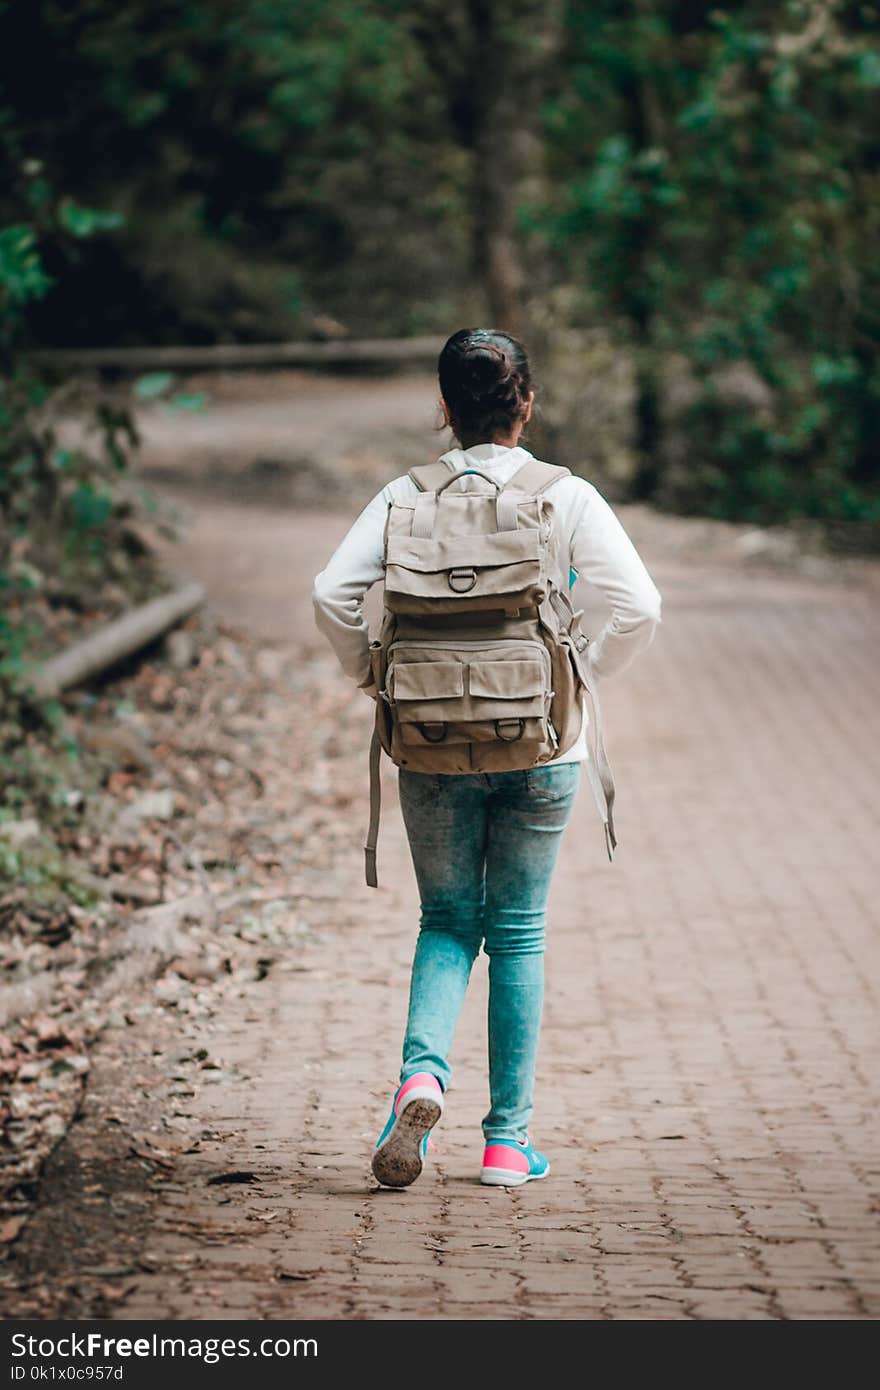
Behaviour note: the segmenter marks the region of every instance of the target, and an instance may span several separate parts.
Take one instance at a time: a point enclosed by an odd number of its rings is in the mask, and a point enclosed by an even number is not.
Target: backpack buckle
[[[454,592],[462,594],[468,592],[473,589],[477,581],[476,569],[459,567],[451,569],[448,573],[448,580],[449,586]]]

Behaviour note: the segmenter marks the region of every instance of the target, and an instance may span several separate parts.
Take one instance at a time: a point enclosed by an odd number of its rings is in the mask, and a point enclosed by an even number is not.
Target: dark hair
[[[461,443],[490,442],[499,434],[509,434],[523,414],[531,387],[531,375],[527,354],[521,342],[501,330],[471,328],[458,331],[448,339],[439,357],[438,372],[441,391],[447,405],[454,433]]]

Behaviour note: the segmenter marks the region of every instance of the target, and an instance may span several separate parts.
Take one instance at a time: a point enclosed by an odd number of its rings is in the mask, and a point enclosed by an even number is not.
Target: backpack
[[[389,504],[384,536],[384,616],[378,637],[370,645],[371,672],[376,691],[376,718],[370,753],[370,824],[365,848],[367,884],[377,886],[376,855],[380,810],[380,762],[382,749],[398,767],[420,772],[451,774],[527,769],[540,766],[568,750],[581,734],[584,694],[590,696],[594,755],[585,765],[603,823],[609,861],[617,844],[612,817],[614,786],[603,743],[598,700],[585,658],[589,641],[569,597],[569,560],[561,555],[551,504],[542,494],[570,469],[531,459],[503,486],[475,467],[451,473],[442,461],[410,470],[419,493]],[[489,487],[461,489],[460,480],[470,473]]]

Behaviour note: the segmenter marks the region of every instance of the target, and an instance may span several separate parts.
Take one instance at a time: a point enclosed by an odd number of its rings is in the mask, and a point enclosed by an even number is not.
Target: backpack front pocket
[[[389,690],[394,705],[405,711],[408,721],[443,718],[454,715],[465,695],[465,666],[460,662],[414,660],[410,662],[399,660],[393,662],[390,669]]]
[[[394,643],[390,650],[386,694],[400,742],[408,746],[496,742],[511,743],[541,743],[548,738],[547,718],[552,692],[550,684],[551,665],[549,654],[541,643],[517,641],[473,644],[411,643]]]

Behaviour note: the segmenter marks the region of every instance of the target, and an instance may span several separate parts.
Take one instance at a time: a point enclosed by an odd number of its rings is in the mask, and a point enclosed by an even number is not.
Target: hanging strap
[[[613,850],[617,845],[613,819],[613,806],[615,795],[614,783],[604,744],[599,697],[594,681],[590,677],[587,655],[589,640],[580,628],[580,613],[574,610],[567,593],[554,587],[551,591],[549,601],[558,624],[568,636],[572,661],[581,684],[590,700],[591,712],[589,722],[594,755],[586,761],[588,779],[604,826],[606,845],[609,860],[613,862]]]
[[[587,773],[598,809],[603,821],[608,859],[613,862],[613,850],[617,845],[613,819],[613,806],[615,795],[613,779],[604,744],[601,725],[601,713],[597,691],[587,672],[587,663],[580,651],[573,647],[572,656],[578,675],[591,703],[591,724],[594,760],[587,759]]]
[[[365,857],[365,873],[367,886],[378,887],[377,870],[377,848],[381,807],[381,784],[380,773],[381,745],[377,730],[374,729],[371,741],[369,755],[370,815],[366,842],[364,847]]]

